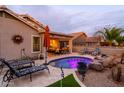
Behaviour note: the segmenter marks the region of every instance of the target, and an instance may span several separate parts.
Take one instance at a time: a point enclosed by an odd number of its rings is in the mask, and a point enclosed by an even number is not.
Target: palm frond
[[[106,27],[104,28],[100,31],[95,32],[95,35],[101,35],[108,41],[112,42],[114,40],[118,39],[119,41],[119,36],[123,35],[121,34],[124,33],[124,30],[122,28],[112,27]]]

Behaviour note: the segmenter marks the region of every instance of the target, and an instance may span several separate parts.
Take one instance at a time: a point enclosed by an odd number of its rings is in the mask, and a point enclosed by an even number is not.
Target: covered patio
[[[70,35],[65,34],[61,33],[54,32],[50,32],[50,46],[48,50],[49,53],[51,53],[55,54],[53,53],[58,54],[62,54],[71,53],[72,51],[72,41],[71,40],[72,36]],[[43,35],[44,32],[42,32],[39,34]]]

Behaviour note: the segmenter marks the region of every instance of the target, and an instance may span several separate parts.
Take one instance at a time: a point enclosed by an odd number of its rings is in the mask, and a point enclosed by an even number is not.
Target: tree
[[[120,44],[118,45],[124,44],[124,36],[120,36],[116,38],[116,41]]]
[[[106,27],[101,30],[96,32],[95,31],[95,35],[100,35],[108,42],[109,42],[110,47],[111,46],[113,41],[113,40],[117,40],[122,34],[123,32],[124,34],[124,30],[122,28],[112,27]]]

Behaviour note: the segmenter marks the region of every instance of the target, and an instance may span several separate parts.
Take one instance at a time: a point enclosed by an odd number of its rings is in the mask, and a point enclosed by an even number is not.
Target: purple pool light
[[[68,59],[68,63],[70,66],[70,68],[76,68],[77,66],[77,60],[70,59],[69,61]]]
[[[82,62],[88,65],[89,64],[92,62],[92,59],[84,57],[73,56],[71,57],[66,57],[53,60],[48,63],[50,64],[54,62],[54,67],[58,67],[61,68],[59,67],[72,69],[78,68],[77,67],[78,62]]]

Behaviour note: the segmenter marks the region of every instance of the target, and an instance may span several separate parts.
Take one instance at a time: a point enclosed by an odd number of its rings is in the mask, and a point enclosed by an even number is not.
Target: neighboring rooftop
[[[101,41],[101,38],[99,37],[87,37],[85,40],[85,42],[97,42]]]
[[[76,42],[97,42],[101,41],[101,37],[99,36],[95,36],[89,37],[83,32],[77,32],[69,34],[73,36],[73,40],[76,40]]]
[[[86,38],[88,36],[83,32],[75,32],[70,34],[70,35],[73,36],[72,40],[76,39],[83,36],[83,38]]]
[[[70,35],[75,36],[81,35],[82,34],[87,37],[87,36],[83,31],[81,32],[75,32],[70,34]]]

